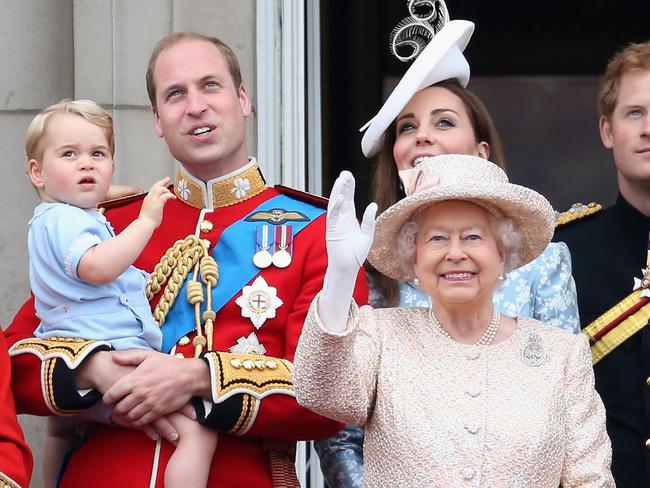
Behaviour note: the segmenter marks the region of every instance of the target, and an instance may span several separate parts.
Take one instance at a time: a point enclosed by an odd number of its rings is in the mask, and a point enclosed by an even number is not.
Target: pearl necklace
[[[496,308],[493,308],[493,314],[489,325],[483,334],[474,345],[479,346],[489,346],[493,341],[500,324],[500,314]],[[442,325],[435,316],[432,308],[429,308],[429,315],[434,325],[442,335],[452,340],[453,339],[448,332],[444,329]]]

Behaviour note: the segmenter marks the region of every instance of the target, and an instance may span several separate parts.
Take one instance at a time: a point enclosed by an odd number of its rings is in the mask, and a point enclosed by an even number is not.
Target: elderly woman
[[[399,280],[417,280],[432,298],[432,308],[358,309],[351,299],[354,279],[371,246],[375,206],[368,206],[360,227],[354,218],[353,179],[349,173],[341,174],[331,194],[327,231],[329,264],[323,289],[312,305],[296,352],[294,381],[299,402],[323,415],[365,427],[365,486],[415,486],[558,487],[614,486],[609,468],[611,453],[602,403],[595,390],[587,339],[529,318],[509,318],[496,311],[492,299],[500,275],[537,257],[548,244],[553,233],[554,215],[550,204],[534,191],[509,183],[503,170],[482,158],[468,155],[445,155],[423,160],[405,177],[407,197],[389,208],[378,218],[369,260],[380,272]]]

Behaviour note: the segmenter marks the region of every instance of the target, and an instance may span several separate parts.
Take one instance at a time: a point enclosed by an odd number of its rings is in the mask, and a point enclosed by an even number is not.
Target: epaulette
[[[98,207],[104,210],[109,210],[121,207],[129,204],[143,199],[147,194],[147,192],[141,192],[137,193],[101,202]]]
[[[323,208],[327,208],[328,203],[328,199],[320,196],[299,190],[281,185],[275,185],[275,189],[281,193],[286,194],[299,200],[308,202],[318,207]]]
[[[589,204],[575,203],[567,211],[561,212],[556,212],[556,227],[564,226],[593,215],[599,212],[603,209],[603,205],[593,202],[587,203]]]

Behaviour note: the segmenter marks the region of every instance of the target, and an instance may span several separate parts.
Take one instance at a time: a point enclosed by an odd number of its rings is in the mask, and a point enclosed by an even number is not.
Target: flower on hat
[[[440,178],[439,174],[432,170],[426,171],[427,165],[417,165],[416,167],[403,170],[399,170],[399,176],[402,182],[406,196],[409,196],[419,191],[423,191],[435,187],[440,183]]]

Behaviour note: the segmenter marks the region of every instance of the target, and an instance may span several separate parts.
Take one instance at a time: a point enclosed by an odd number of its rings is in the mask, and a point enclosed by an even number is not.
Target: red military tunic
[[[244,294],[239,290],[216,314],[213,339],[205,358],[210,364],[214,402],[205,411],[201,402],[195,402],[200,422],[219,431],[220,435],[208,482],[209,488],[285,486],[282,481],[293,460],[290,451],[294,441],[321,438],[336,432],[342,425],[301,407],[295,400],[291,383],[291,363],[309,305],[321,286],[327,263],[325,243],[325,213],[310,221],[293,239],[292,263],[286,268],[272,266],[260,270],[258,275],[268,287],[275,287],[281,303],[257,330],[236,300]],[[258,206],[282,193],[278,189],[266,187],[254,159],[250,164],[233,174],[209,182],[207,186],[180,170],[173,188],[178,198],[165,206],[163,221],[134,265],[150,272],[176,241],[193,234],[210,241],[210,253],[226,228],[254,214]],[[32,304],[28,302],[16,316],[8,331],[16,379],[14,383],[19,411],[44,415],[73,411],[91,405],[98,397],[96,391],[81,397],[74,385],[72,372],[61,358],[66,358],[70,364],[77,365],[95,349],[109,347],[99,342],[81,341],[44,341],[31,338],[37,325]],[[104,426],[90,435],[70,459],[62,480],[61,487],[150,486],[151,476],[156,476],[156,486],[161,487],[165,466],[174,448],[164,441],[160,447],[139,431]],[[137,197],[109,206],[105,213],[118,234],[139,214],[142,198]],[[265,350],[263,357],[227,352],[242,338],[249,337],[253,331]],[[180,340],[175,352],[190,358],[194,355],[193,332]],[[368,290],[361,272],[354,298],[366,303]],[[248,259],[252,260],[255,249],[255,235],[240,244],[249,247]],[[309,196],[291,195],[294,202]],[[201,211],[206,207],[214,207],[214,211]],[[294,209],[285,207],[288,216]],[[151,303],[160,300],[160,292]],[[176,300],[187,300],[180,294]]]
[[[28,487],[31,475],[33,462],[31,453],[25,442],[22,431],[16,417],[16,413],[13,396],[11,389],[11,367],[4,336],[0,328],[0,488]]]

